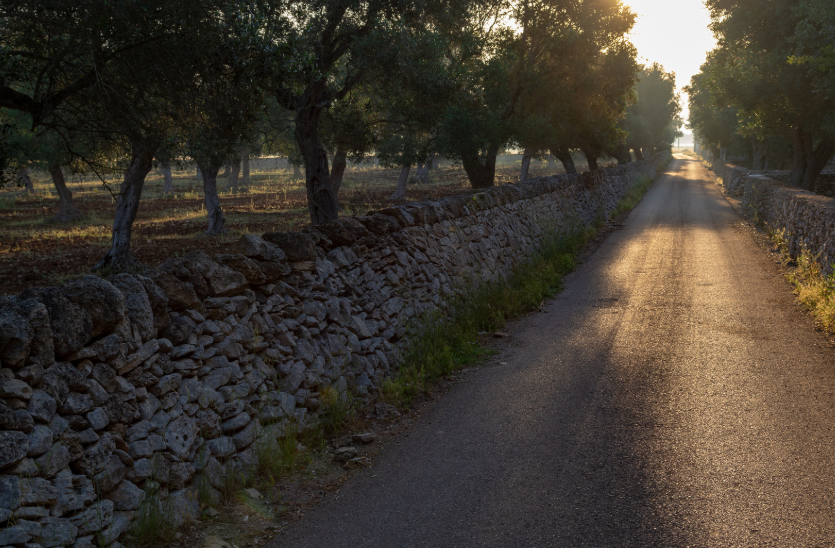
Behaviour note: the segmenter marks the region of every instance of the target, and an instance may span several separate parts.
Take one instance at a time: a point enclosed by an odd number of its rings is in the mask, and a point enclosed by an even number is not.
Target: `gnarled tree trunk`
[[[642,149],[640,147],[636,147],[632,150],[635,155],[636,160],[639,161],[644,160],[644,157]]]
[[[34,188],[33,183],[30,176],[31,172],[31,168],[25,167],[19,171],[18,178],[20,182],[20,185],[24,187],[24,192],[29,193],[34,193]]]
[[[577,172],[571,153],[567,148],[556,146],[552,146],[550,149],[551,153],[562,163],[567,174],[576,174]]]
[[[477,152],[470,153],[462,155],[462,164],[474,189],[488,188],[494,186],[496,159],[498,152],[498,145],[491,145],[487,152],[487,155],[483,164]]]
[[[406,187],[408,182],[411,165],[409,164],[401,167],[400,175],[398,180],[398,184],[395,192],[390,198],[391,200],[396,201],[406,200]]]
[[[580,149],[586,158],[590,171],[595,171],[599,169],[597,161],[598,155],[595,151],[588,147],[580,147]]]
[[[162,170],[164,181],[163,194],[173,194],[173,179],[171,170],[169,166],[163,166]],[[199,175],[199,168],[198,173]]]
[[[618,165],[623,165],[627,164],[631,162],[631,157],[630,150],[628,146],[622,144],[617,146],[614,151],[614,156],[618,162]]]
[[[97,270],[108,266],[114,271],[121,271],[129,269],[137,264],[130,250],[133,223],[135,219],[146,177],[153,167],[153,159],[160,141],[150,138],[132,141],[132,157],[119,190],[119,199],[112,231],[112,242],[110,250],[104,256],[92,269]]]
[[[347,165],[347,155],[344,150],[337,149],[331,168],[331,185],[334,193],[338,200],[339,191],[343,182],[343,178]]]
[[[240,162],[236,161],[231,164],[231,166],[227,180],[227,188],[230,192],[237,193],[239,190],[239,182]]]
[[[242,156],[241,165],[241,187],[248,188],[250,184],[250,158],[248,150],[245,147],[241,152]]]
[[[816,179],[835,153],[835,143],[824,139],[814,148],[812,133],[801,127],[795,127],[793,131],[793,166],[791,176],[791,184],[809,191],[814,191]]]
[[[521,170],[520,177],[519,181],[524,181],[528,179],[528,176],[530,165],[532,158],[530,151],[527,149],[525,149],[522,158]]]
[[[428,181],[428,175],[429,171],[428,169],[429,159],[425,159],[424,161],[418,163],[416,173],[416,179],[422,184],[426,184]]]
[[[208,216],[208,221],[207,234],[219,234],[224,232],[225,218],[221,207],[219,203],[219,199],[217,191],[217,179],[220,166],[215,166],[204,164],[200,166],[203,174],[203,184],[205,204]]]
[[[752,169],[757,171],[766,169],[767,161],[767,147],[760,141],[754,140],[753,145],[753,156]]]
[[[52,166],[49,171],[59,198],[59,209],[56,215],[51,218],[48,222],[65,223],[81,220],[84,216],[75,206],[72,199],[72,192],[66,187],[62,166]]]
[[[336,197],[331,185],[327,154],[322,144],[319,132],[319,118],[323,107],[315,104],[315,98],[308,98],[303,107],[296,109],[295,124],[295,136],[304,160],[307,196],[312,225],[325,224],[338,218],[338,209]]]
[[[303,178],[303,175],[298,164],[293,163],[292,165],[293,173],[292,178],[295,179],[299,179]]]

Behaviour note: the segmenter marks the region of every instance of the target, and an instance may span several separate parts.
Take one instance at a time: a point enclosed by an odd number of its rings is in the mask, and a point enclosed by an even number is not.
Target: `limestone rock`
[[[78,535],[78,529],[69,519],[53,517],[41,519],[41,532],[40,536],[34,539],[44,548],[51,548],[61,546],[70,546]]]
[[[215,261],[237,272],[241,273],[245,277],[247,282],[251,284],[262,284],[266,282],[266,278],[257,262],[243,255],[237,254],[219,254],[215,256]]]
[[[72,461],[68,448],[61,443],[56,443],[47,452],[35,460],[37,466],[41,477],[50,478],[68,465]]]
[[[228,457],[234,454],[236,450],[234,442],[231,437],[222,436],[208,441],[207,444],[213,456],[220,458]]]
[[[25,382],[21,380],[7,378],[0,376],[0,397],[7,398],[16,398],[27,401],[31,399],[33,392],[32,388]]]
[[[371,231],[358,220],[352,217],[343,217],[326,224],[317,226],[316,229],[331,241],[334,246],[349,246],[362,239],[372,235]]]
[[[111,433],[107,432],[102,434],[99,440],[85,449],[82,458],[73,463],[73,468],[79,472],[89,477],[104,469],[109,462],[115,448],[115,441]]]
[[[56,502],[57,498],[57,490],[50,481],[40,478],[20,478],[20,505],[49,505]]]
[[[113,501],[115,510],[125,511],[136,510],[140,506],[145,494],[143,490],[138,487],[132,482],[128,480],[123,480],[118,487],[108,495],[108,498]]]
[[[210,294],[216,297],[226,297],[240,294],[247,286],[248,282],[244,275],[226,266],[219,266],[208,281]]]
[[[154,328],[158,330],[163,329],[167,326],[170,320],[167,310],[168,302],[168,298],[165,292],[151,279],[143,276],[137,276],[137,279],[142,283],[150,303],[153,314],[153,321]]]
[[[284,253],[289,261],[306,261],[314,259],[316,255],[315,248],[318,238],[310,234],[298,232],[275,232],[263,234],[263,239],[278,246]]]
[[[244,256],[264,261],[282,261],[286,259],[285,253],[276,245],[266,241],[262,238],[256,235],[244,234],[238,241],[236,245],[236,251]]]
[[[148,340],[156,334],[156,329],[154,325],[154,315],[152,306],[143,282],[139,276],[123,273],[112,277],[110,281],[124,296],[127,310],[127,315],[131,323],[137,330],[143,340]]]
[[[199,309],[203,307],[193,285],[194,284],[184,282],[176,278],[170,273],[158,269],[151,277],[153,281],[164,293],[168,300],[168,304],[172,310],[179,311],[189,309]],[[155,326],[157,316],[155,312]]]
[[[0,529],[0,544],[5,545],[22,544],[28,542],[31,538],[31,536],[23,525],[15,525],[4,529]]]
[[[169,479],[169,488],[173,490],[178,490],[183,488],[190,483],[191,479],[196,472],[195,466],[188,462],[183,462],[181,463],[173,463],[170,468]]]
[[[16,464],[26,457],[29,449],[29,444],[28,439],[25,433],[18,431],[0,431],[0,470]]]
[[[197,519],[200,517],[200,506],[198,500],[198,494],[196,488],[191,487],[171,493],[165,504],[166,513],[171,520],[173,526],[180,527]]]
[[[100,531],[112,522],[114,505],[113,501],[107,499],[103,499],[95,503],[70,519],[71,524],[78,528],[77,535],[82,536]]]
[[[103,408],[97,407],[86,414],[86,417],[92,429],[96,431],[104,429],[110,422],[110,418]]]
[[[0,508],[5,508],[12,511],[18,508],[21,502],[20,480],[17,476],[11,475],[0,475]]]
[[[186,456],[193,445],[197,441],[198,433],[198,429],[194,420],[186,415],[182,415],[169,424],[164,433],[164,438],[166,446],[177,458],[182,459]]]
[[[52,445],[53,439],[52,431],[46,425],[37,425],[27,434],[29,445],[28,456],[32,457],[41,455],[47,452]]]
[[[90,335],[94,338],[113,330],[126,319],[126,306],[124,297],[121,292],[108,282],[96,276],[88,275],[67,282],[61,289],[68,299],[81,307],[89,313],[92,320],[92,327]]]

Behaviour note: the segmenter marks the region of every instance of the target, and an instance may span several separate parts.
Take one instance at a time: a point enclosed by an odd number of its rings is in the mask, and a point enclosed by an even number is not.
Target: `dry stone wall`
[[[817,257],[825,275],[832,273],[832,264],[835,259],[835,198],[799,189],[788,184],[788,172],[753,171],[735,166],[715,166],[716,174],[722,177],[726,193],[741,200],[742,214],[755,221],[765,223],[774,230],[783,230],[789,253],[797,258],[804,250]],[[825,173],[818,183],[828,184],[830,174]]]
[[[213,499],[227,476],[255,465],[257,441],[279,439],[288,420],[302,428],[316,419],[325,386],[339,394],[367,395],[398,367],[410,325],[428,312],[449,306],[450,297],[466,291],[474,281],[506,276],[515,265],[529,257],[546,231],[584,225],[612,210],[640,175],[654,176],[661,157],[591,174],[539,179],[431,202],[410,203],[300,232],[242,236],[237,253],[211,256],[198,251],[170,259],[146,275],[118,274],[108,280],[86,275],[58,287],[34,288],[0,302],[0,547],[116,546],[149,498],[163,501],[167,518],[178,524],[200,516],[199,495]]]

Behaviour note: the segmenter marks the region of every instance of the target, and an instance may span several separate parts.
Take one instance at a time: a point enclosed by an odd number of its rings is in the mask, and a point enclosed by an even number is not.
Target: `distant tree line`
[[[790,162],[792,184],[808,190],[814,190],[815,179],[835,154],[835,3],[829,0],[707,0],[718,45],[689,86],[690,124],[698,141],[718,158],[722,148],[750,158],[754,169],[781,169]]]
[[[131,231],[147,174],[162,169],[170,189],[171,167],[186,160],[196,163],[203,180],[210,234],[225,230],[217,190],[218,173],[225,167],[234,182],[241,164],[245,181],[251,154],[281,154],[303,169],[311,221],[315,226],[338,218],[338,193],[348,160],[362,162],[372,154],[384,165],[402,169],[396,197],[403,198],[411,167],[417,165],[417,179],[425,179],[439,156],[462,164],[474,189],[494,185],[497,155],[508,148],[524,149],[523,179],[531,159],[552,153],[573,173],[572,151],[582,151],[592,170],[603,155],[625,162],[671,146],[680,125],[674,75],[657,65],[641,67],[627,37],[636,16],[618,0],[0,0],[0,182],[19,179],[32,167],[49,170],[60,199],[63,219],[79,217],[64,179],[66,172],[121,173],[111,249],[97,266],[121,270],[135,264],[130,251]]]

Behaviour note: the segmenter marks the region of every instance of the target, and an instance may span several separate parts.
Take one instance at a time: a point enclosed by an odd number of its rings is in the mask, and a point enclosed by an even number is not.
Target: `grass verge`
[[[465,297],[453,303],[453,313],[449,316],[437,313],[423,319],[420,330],[414,334],[412,343],[405,353],[403,364],[395,376],[384,379],[381,388],[381,400],[407,409],[417,395],[431,388],[433,382],[489,354],[478,342],[480,334],[493,332],[503,327],[508,320],[516,318],[541,307],[543,301],[561,291],[563,277],[574,270],[578,253],[594,238],[603,222],[603,215],[599,215],[596,225],[576,228],[568,232],[549,231],[542,241],[540,249],[530,260],[518,266],[507,279],[482,283]],[[610,216],[614,217],[634,209],[653,182],[651,177],[643,176],[638,178],[623,200],[616,207]]]
[[[829,275],[824,275],[819,260],[821,255],[815,256],[804,246],[796,259],[790,255],[786,229],[775,230],[766,225],[766,233],[777,246],[786,265],[795,267],[786,276],[787,280],[793,285],[798,298],[806,307],[822,328],[828,332],[835,334],[835,264],[833,264]]]

